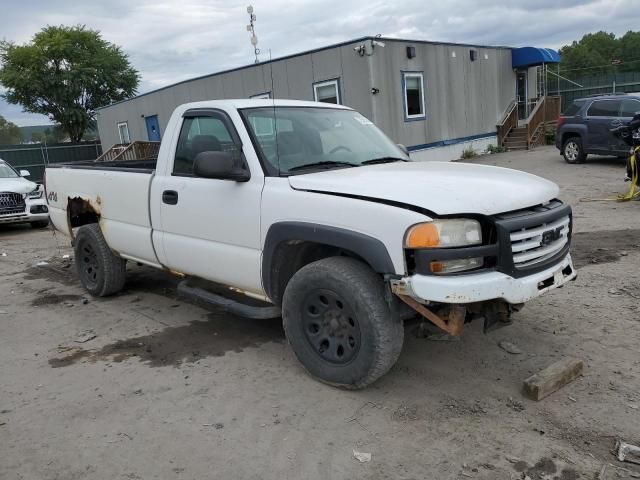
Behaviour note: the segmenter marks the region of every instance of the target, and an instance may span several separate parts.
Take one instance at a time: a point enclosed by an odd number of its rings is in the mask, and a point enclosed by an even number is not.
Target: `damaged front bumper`
[[[539,272],[517,278],[498,271],[493,271],[471,274],[451,276],[422,275],[418,274],[408,276],[393,282],[394,293],[408,296],[420,302],[454,304],[467,304],[492,300],[502,300],[511,304],[521,304],[561,286],[575,278],[577,274],[573,266],[570,254],[567,254],[559,263]]]

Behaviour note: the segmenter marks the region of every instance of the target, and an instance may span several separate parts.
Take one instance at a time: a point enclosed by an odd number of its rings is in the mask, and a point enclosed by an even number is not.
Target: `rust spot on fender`
[[[101,223],[101,198],[98,196],[95,201],[78,197],[68,197],[67,202],[67,216],[70,234],[73,240],[73,228],[92,223]]]

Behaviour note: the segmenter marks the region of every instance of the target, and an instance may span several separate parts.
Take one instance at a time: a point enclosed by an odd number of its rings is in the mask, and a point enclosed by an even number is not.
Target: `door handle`
[[[178,202],[178,192],[177,192],[173,190],[165,190],[162,194],[162,199],[163,203],[170,205],[176,205]]]

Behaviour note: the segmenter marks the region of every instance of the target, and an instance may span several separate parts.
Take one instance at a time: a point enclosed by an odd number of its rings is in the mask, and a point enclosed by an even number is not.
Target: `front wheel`
[[[586,156],[582,144],[580,137],[571,137],[566,140],[563,146],[562,153],[564,158],[567,163],[572,164],[582,163],[586,160]]]
[[[98,224],[89,224],[83,226],[78,230],[75,241],[75,263],[80,280],[84,288],[93,296],[102,297],[111,295],[118,292],[124,287],[126,274],[126,263],[124,259],[115,255],[109,247],[101,232]]]
[[[282,311],[284,327],[288,340],[297,358],[311,375],[321,381],[332,385],[350,389],[364,388],[386,373],[395,363],[402,349],[404,330],[401,320],[393,316],[385,299],[384,281],[364,263],[348,257],[331,257],[307,265],[298,271],[289,282],[284,293]]]

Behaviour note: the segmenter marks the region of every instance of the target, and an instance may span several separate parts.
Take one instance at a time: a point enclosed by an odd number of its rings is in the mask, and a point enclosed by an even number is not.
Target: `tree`
[[[6,120],[4,117],[0,116],[0,145],[7,145],[20,144],[22,141],[22,135],[19,127],[13,123]]]
[[[87,129],[95,125],[96,108],[129,98],[135,94],[139,81],[139,74],[131,65],[126,54],[122,52],[121,48],[102,39],[98,31],[89,30],[84,27],[48,26],[33,37],[30,43],[21,46],[10,42],[0,42],[0,83],[7,89],[3,96],[9,103],[22,105],[25,111],[47,115],[52,120],[61,125],[72,141],[80,141]]]
[[[577,73],[581,70],[589,75],[612,73],[612,61],[619,59],[622,63],[615,68],[619,71],[640,71],[640,32],[629,31],[621,37],[616,38],[615,34],[602,31],[594,33],[586,34],[579,41],[575,41],[570,45],[566,45],[560,49],[561,59],[561,71]]]
[[[54,125],[53,127],[49,127],[42,131],[36,131],[31,134],[31,141],[35,143],[44,143],[48,144],[61,143],[69,140],[66,132],[64,130],[60,125]],[[87,136],[85,133],[85,137]]]

